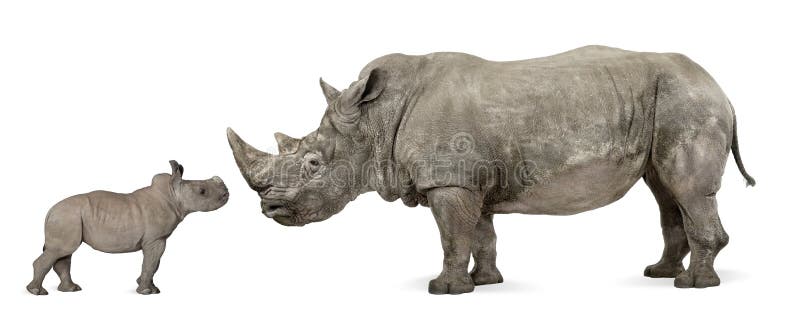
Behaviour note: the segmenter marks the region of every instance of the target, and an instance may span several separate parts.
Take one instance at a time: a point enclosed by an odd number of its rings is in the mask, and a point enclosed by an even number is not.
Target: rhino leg
[[[81,287],[73,282],[71,276],[71,259],[72,255],[68,255],[61,258],[56,261],[53,267],[54,270],[60,278],[61,282],[58,287],[58,290],[64,292],[73,292],[82,290]]]
[[[714,196],[698,195],[683,198],[681,205],[686,207],[684,213],[686,221],[685,228],[688,235],[691,252],[689,268],[678,275],[675,280],[675,286],[681,288],[688,288],[692,287],[699,288],[716,286],[720,285],[720,280],[713,267],[715,258],[720,250],[727,244],[729,239],[721,224],[717,211],[717,204]]]
[[[34,261],[33,266],[34,272],[32,281],[27,286],[27,290],[34,295],[46,295],[49,293],[42,287],[42,283],[46,275],[60,259],[72,255],[82,242],[82,227],[80,214],[74,210],[68,209],[56,209],[49,212],[45,226],[45,246],[41,255]],[[62,263],[57,271],[64,267]]]
[[[47,290],[42,287],[42,283],[46,275],[53,267],[56,262],[63,257],[70,254],[74,251],[64,251],[60,249],[45,248],[44,252],[33,262],[34,274],[32,281],[26,287],[31,294],[38,295],[46,295],[48,294]]]
[[[459,294],[473,291],[475,285],[467,271],[474,232],[481,214],[481,201],[478,195],[466,189],[454,187],[443,187],[433,189],[428,192],[428,200],[439,229],[444,254],[443,269],[440,275],[429,283],[429,292],[433,294]]]
[[[664,107],[663,117],[665,122],[656,128],[656,135],[651,163],[660,181],[671,195],[681,214],[691,253],[689,267],[675,277],[674,286],[682,288],[700,288],[720,285],[720,280],[714,269],[714,260],[720,250],[727,244],[729,239],[721,224],[717,209],[716,194],[720,187],[726,161],[730,147],[732,128],[732,117],[728,106],[720,104],[702,108],[702,113],[687,112],[685,107]],[[689,128],[693,133],[682,133]]]
[[[33,262],[34,274],[32,281],[28,284],[26,288],[31,294],[38,295],[46,295],[49,293],[42,287],[42,283],[45,276],[48,273],[59,256],[55,254],[51,253],[44,252]]]
[[[160,263],[160,259],[164,253],[166,240],[164,239],[160,239],[155,241],[144,244],[142,248],[143,254],[143,258],[142,271],[140,276],[137,280],[138,287],[137,292],[143,295],[156,294],[160,293],[160,289],[153,284],[153,277],[158,268]]]
[[[504,279],[496,266],[496,236],[493,224],[493,214],[485,214],[480,217],[473,234],[472,243],[472,253],[475,263],[470,275],[475,285],[480,285],[502,283]]]
[[[644,178],[646,183],[654,195],[658,204],[660,212],[660,218],[664,243],[664,248],[661,258],[657,263],[647,266],[643,274],[648,277],[659,278],[674,278],[679,274],[685,270],[682,262],[685,257],[690,251],[689,244],[684,227],[683,219],[679,207],[667,189],[656,174],[654,170],[649,169]]]

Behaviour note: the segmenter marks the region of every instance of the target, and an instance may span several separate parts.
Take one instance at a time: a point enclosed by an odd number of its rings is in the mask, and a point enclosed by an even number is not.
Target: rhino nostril
[[[267,211],[269,212],[273,212],[282,207],[282,205],[270,205],[267,207]]]

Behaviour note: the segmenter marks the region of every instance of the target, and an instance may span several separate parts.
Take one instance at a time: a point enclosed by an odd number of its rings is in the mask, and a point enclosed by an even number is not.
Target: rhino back
[[[432,187],[457,186],[486,191],[488,205],[497,213],[513,213],[573,214],[601,206],[617,200],[641,177],[651,147],[658,77],[675,68],[669,55],[633,52],[603,47],[586,47],[549,57],[507,62],[495,62],[460,53],[437,53],[421,57],[422,66],[416,75],[418,96],[407,106],[405,118],[398,129],[395,150],[396,160],[409,171],[417,189],[423,193]]]

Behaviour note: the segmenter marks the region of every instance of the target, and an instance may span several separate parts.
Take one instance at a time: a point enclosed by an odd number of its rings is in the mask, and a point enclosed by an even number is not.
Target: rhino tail
[[[746,186],[755,186],[756,182],[754,178],[747,173],[743,164],[739,150],[737,131],[736,116],[734,112],[733,129],[733,135],[731,148],[735,161],[740,172],[746,180]],[[733,109],[732,105],[731,107],[732,111]]]

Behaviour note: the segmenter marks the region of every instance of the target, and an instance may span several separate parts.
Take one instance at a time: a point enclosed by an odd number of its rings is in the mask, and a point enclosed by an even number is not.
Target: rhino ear
[[[184,170],[183,166],[178,163],[178,162],[174,160],[170,160],[169,162],[171,166],[172,172],[172,177],[182,178],[182,177]]]
[[[382,71],[376,68],[371,70],[366,76],[351,84],[349,88],[342,92],[340,99],[335,105],[334,110],[335,110],[339,121],[348,124],[352,124],[356,122],[360,116],[361,111],[359,107],[362,103],[370,101],[378,97],[382,93],[385,86],[385,77]]]
[[[278,144],[279,154],[295,153],[299,146],[301,139],[296,139],[282,133],[276,132],[274,136]]]
[[[324,95],[326,99],[328,105],[332,105],[336,99],[338,99],[341,94],[341,92],[332,86],[327,83],[321,78],[320,77],[319,81]]]
[[[182,177],[184,170],[183,166],[178,163],[178,162],[174,160],[170,160],[169,162],[171,166],[172,171],[171,178],[171,182],[174,188],[183,180]]]

